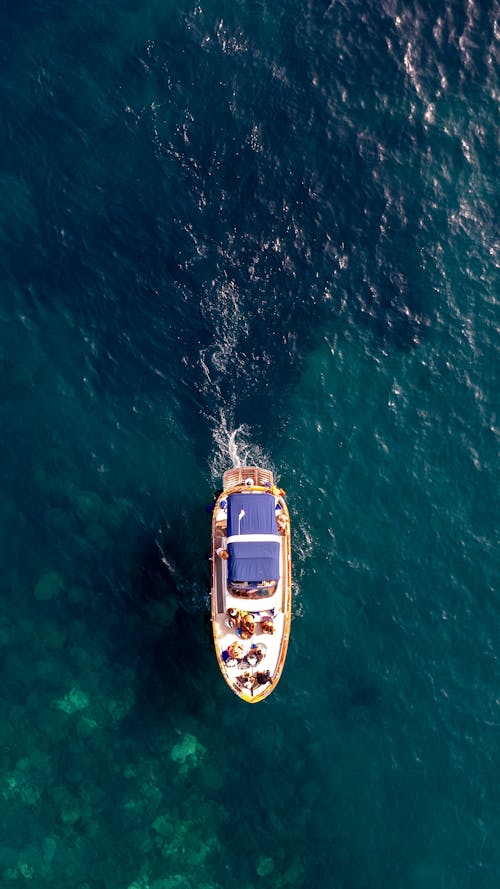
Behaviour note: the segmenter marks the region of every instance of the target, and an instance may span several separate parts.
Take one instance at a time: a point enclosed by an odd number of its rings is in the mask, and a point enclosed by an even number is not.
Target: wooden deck
[[[265,470],[258,467],[236,467],[225,472],[223,478],[223,486],[225,491],[243,484],[247,483],[248,480],[252,480],[255,486],[264,487],[271,487],[273,484],[273,473],[269,470]]]

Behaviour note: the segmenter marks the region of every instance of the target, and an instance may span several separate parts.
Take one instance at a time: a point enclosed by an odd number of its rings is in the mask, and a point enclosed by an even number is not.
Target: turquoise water
[[[0,265],[2,273],[0,320],[2,471],[0,661],[2,668],[0,885],[46,889],[298,889],[319,885],[333,889],[496,889],[500,882],[498,561],[496,556],[498,191],[497,183],[498,3],[307,2],[53,2],[5,3],[0,9]],[[210,515],[205,510],[229,465],[256,461],[273,469],[287,493],[294,529],[294,620],[286,667],[277,691],[259,707],[246,707],[225,687],[212,650],[208,600]]]

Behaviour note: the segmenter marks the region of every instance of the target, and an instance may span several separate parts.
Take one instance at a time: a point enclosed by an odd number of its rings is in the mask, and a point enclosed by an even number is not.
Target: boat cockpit
[[[248,581],[238,582],[234,581],[228,583],[228,591],[232,596],[250,599],[262,599],[272,597],[277,589],[277,581],[264,581],[257,583]]]

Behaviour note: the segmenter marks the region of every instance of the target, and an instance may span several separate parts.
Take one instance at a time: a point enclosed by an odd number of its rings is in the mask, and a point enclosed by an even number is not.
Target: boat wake
[[[252,440],[250,428],[244,424],[234,427],[233,412],[224,407],[219,407],[219,417],[214,421],[213,432],[214,447],[210,467],[211,476],[214,483],[219,484],[223,474],[228,468],[252,465],[260,465],[272,470],[273,468],[271,459],[258,442]]]
[[[252,428],[245,422],[237,422],[236,417],[241,413],[248,394],[248,376],[247,365],[249,360],[245,347],[249,332],[236,285],[226,279],[210,289],[210,297],[202,298],[202,311],[214,332],[213,340],[209,346],[200,351],[199,364],[201,371],[200,393],[209,408],[204,411],[206,419],[212,429],[213,443],[210,471],[212,479],[218,486],[224,471],[230,468],[248,465],[260,465],[272,469],[270,458],[258,442],[252,441]]]

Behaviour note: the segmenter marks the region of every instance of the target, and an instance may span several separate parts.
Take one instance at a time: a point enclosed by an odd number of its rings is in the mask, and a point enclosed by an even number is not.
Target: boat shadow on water
[[[165,720],[165,713],[186,713],[199,714],[200,702],[209,695],[213,670],[208,599],[209,578],[208,567],[208,552],[197,558],[185,551],[176,535],[167,531],[159,538],[152,535],[142,541],[137,557],[128,599],[135,625],[138,630],[136,642],[136,704],[129,718],[143,725]]]

